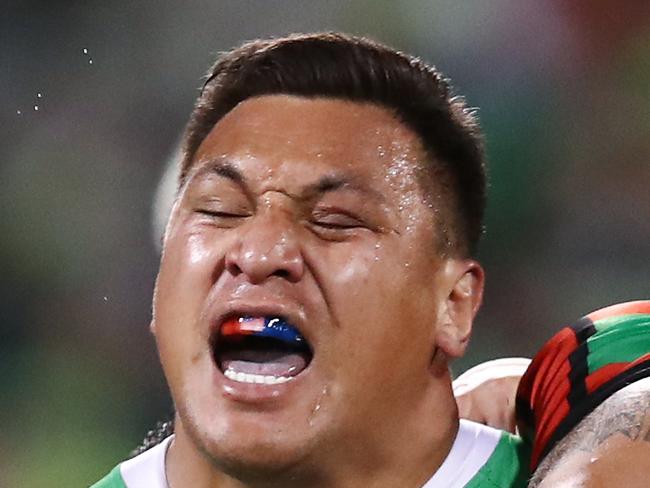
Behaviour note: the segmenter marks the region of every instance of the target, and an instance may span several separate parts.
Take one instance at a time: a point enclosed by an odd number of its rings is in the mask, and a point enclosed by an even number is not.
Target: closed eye
[[[346,223],[338,222],[316,221],[312,221],[313,225],[316,225],[323,228],[330,229],[350,229],[360,227],[360,223]]]
[[[244,212],[234,211],[226,211],[203,208],[199,208],[194,211],[199,215],[204,224],[226,229],[238,227],[240,225],[244,222],[246,218],[250,217],[250,214]]]
[[[350,215],[343,213],[318,213],[312,216],[311,223],[312,225],[320,229],[329,230],[339,230],[343,231],[358,228],[363,228],[367,227],[362,221]]]
[[[216,218],[222,218],[226,219],[233,218],[244,218],[250,216],[246,214],[228,212],[211,210],[207,209],[199,209],[196,211],[200,214]]]

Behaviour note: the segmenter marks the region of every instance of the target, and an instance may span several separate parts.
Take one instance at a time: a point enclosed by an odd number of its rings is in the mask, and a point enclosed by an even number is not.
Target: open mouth
[[[240,316],[230,318],[223,323],[213,339],[212,344],[213,357],[218,367],[227,378],[235,382],[273,385],[290,381],[307,368],[312,360],[313,352],[307,341],[294,326],[281,317],[256,317]]]

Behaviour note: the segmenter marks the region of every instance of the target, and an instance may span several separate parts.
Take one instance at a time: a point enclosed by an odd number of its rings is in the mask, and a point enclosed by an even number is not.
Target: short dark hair
[[[198,147],[217,122],[243,100],[262,95],[283,94],[310,97],[329,97],[381,105],[391,110],[420,137],[423,146],[435,166],[435,175],[445,178],[437,191],[445,191],[450,186],[449,196],[452,200],[452,222],[446,222],[443,229],[449,247],[453,246],[457,252],[473,254],[482,232],[486,188],[485,161],[482,136],[474,110],[468,109],[463,99],[453,95],[449,82],[440,72],[420,60],[368,39],[337,33],[296,34],[281,38],[251,41],[229,52],[221,54],[210,71],[186,128],[179,183],[184,183]],[[449,223],[453,230],[450,236]]]

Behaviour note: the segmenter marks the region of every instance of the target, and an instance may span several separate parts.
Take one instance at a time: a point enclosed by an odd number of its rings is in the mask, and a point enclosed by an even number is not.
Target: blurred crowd
[[[650,3],[643,0],[494,0],[490,2],[442,0],[265,1],[259,0],[102,2],[9,0],[0,19],[0,378],[1,385],[0,487],[86,486],[131,450],[157,420],[168,417],[172,409],[148,329],[151,294],[157,268],[159,235],[154,198],[167,165],[172,164],[180,136],[205,72],[217,53],[248,39],[297,31],[338,30],[377,38],[437,65],[479,112],[487,140],[491,181],[486,231],[479,255],[487,270],[487,291],[468,356],[456,365],[458,372],[485,359],[506,355],[531,355],[555,329],[593,309],[619,301],[650,297],[650,162]]]

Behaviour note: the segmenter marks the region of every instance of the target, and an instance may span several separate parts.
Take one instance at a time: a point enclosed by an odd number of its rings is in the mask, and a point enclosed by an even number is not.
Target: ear
[[[468,259],[452,259],[447,260],[444,266],[444,281],[447,286],[443,287],[447,294],[444,300],[436,333],[436,344],[447,357],[454,358],[460,357],[465,353],[471,333],[473,321],[482,301],[484,282],[484,271],[478,262]]]

